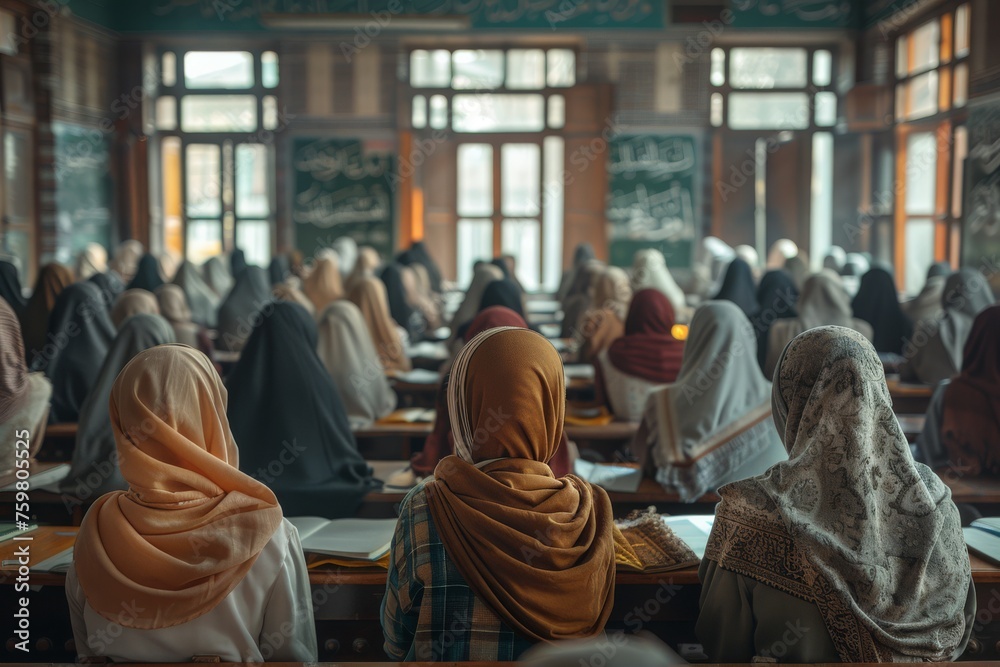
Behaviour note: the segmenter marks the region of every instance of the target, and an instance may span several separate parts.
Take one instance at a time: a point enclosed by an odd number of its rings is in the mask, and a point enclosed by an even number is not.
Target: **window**
[[[250,262],[264,266],[270,261],[272,231],[275,221],[271,132],[280,128],[281,120],[275,89],[279,82],[279,59],[275,51],[174,51],[160,53],[161,77],[152,122],[156,132],[159,157],[153,162],[159,183],[158,197],[162,219],[154,222],[168,252],[197,263],[237,246],[244,250]]]
[[[966,105],[968,97],[969,5],[965,4],[957,8],[954,14],[946,13],[929,21],[898,37],[896,43],[896,119],[902,121],[923,118]]]

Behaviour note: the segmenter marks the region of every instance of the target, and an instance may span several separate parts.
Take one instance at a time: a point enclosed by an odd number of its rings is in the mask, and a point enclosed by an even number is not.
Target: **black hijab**
[[[427,250],[423,241],[419,241],[412,244],[411,248],[406,252],[399,256],[399,261],[404,265],[408,266],[414,263],[420,263],[426,268],[433,292],[437,293],[441,292],[442,275],[440,270],[436,263]]]
[[[260,267],[248,266],[242,273],[219,308],[216,347],[221,350],[238,351],[242,349],[261,317],[260,311],[273,301],[271,290],[266,271]]]
[[[792,277],[789,272],[783,269],[777,269],[766,272],[761,280],[757,290],[757,301],[759,310],[751,319],[757,336],[758,348],[758,361],[762,369],[765,368],[769,334],[773,322],[780,319],[794,318],[798,316],[796,308],[799,296],[799,292]]]
[[[743,258],[735,257],[727,268],[723,282],[715,300],[725,300],[735,303],[744,313],[748,318],[752,318],[761,310],[756,295],[752,269]]]
[[[164,281],[160,273],[159,264],[158,260],[152,255],[147,253],[140,260],[137,267],[136,272],[132,280],[128,285],[128,289],[143,289],[155,293],[156,289],[163,285]]]
[[[234,279],[238,279],[246,268],[249,266],[246,260],[244,251],[235,247],[230,256],[230,272]]]
[[[250,337],[238,363],[227,380],[229,399],[227,413],[234,438],[240,447],[240,469],[269,486],[275,493],[285,516],[316,516],[335,518],[354,516],[366,494],[377,487],[370,469],[358,452],[341,397],[317,354],[317,325],[302,305],[277,301]]]
[[[290,263],[286,255],[278,255],[271,259],[268,270],[271,285],[274,286],[285,282],[291,272]]]
[[[78,422],[81,407],[96,381],[109,349],[116,336],[116,332],[100,289],[93,282],[85,281],[67,286],[57,297],[49,321],[47,340],[34,360],[33,370],[43,371],[50,380],[53,387],[49,423]]]
[[[88,279],[100,289],[109,308],[113,305],[118,296],[122,294],[125,290],[125,284],[119,275],[113,271],[107,271],[107,272],[95,274]]]
[[[402,272],[399,264],[393,262],[386,265],[379,276],[385,287],[391,316],[394,321],[412,335],[420,326],[419,316],[406,300],[406,293],[402,278]]]
[[[503,306],[512,310],[523,318],[524,314],[521,291],[516,284],[507,277],[490,283],[485,289],[480,303],[479,312],[493,306]]]
[[[852,303],[854,316],[871,324],[874,331],[874,344],[877,352],[901,354],[904,346],[904,341],[912,336],[913,330],[912,323],[903,311],[899,303],[894,279],[888,271],[880,267],[873,267],[862,277],[858,291]]]
[[[10,262],[0,261],[0,297],[8,303],[19,319],[27,304],[27,300],[23,295],[21,284],[16,266]]]

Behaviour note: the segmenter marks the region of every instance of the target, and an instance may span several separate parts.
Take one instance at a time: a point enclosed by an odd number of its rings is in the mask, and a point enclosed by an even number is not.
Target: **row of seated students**
[[[898,450],[900,431],[891,412],[880,363],[870,345],[864,344],[864,337],[848,333],[847,329],[811,329],[812,332],[827,332],[826,337],[839,343],[813,341],[809,355],[801,355],[816,362],[816,354],[831,354],[842,365],[846,359],[859,366],[826,372],[826,366],[793,372],[795,380],[788,385],[797,387],[800,381],[812,389],[821,376],[837,389],[832,394],[843,393],[844,378],[866,371],[865,381],[850,387],[853,401],[861,396],[871,410],[858,422],[859,406],[853,403],[842,404],[843,411],[824,415],[813,414],[822,407],[836,402],[831,395],[812,401],[807,395],[791,413],[786,407],[783,418],[777,381],[773,387],[760,374],[753,324],[734,302],[707,301],[689,316],[688,342],[679,348],[683,351],[677,356],[677,347],[658,345],[657,339],[641,341],[647,344],[647,350],[658,355],[661,352],[679,366],[677,386],[667,387],[658,414],[675,415],[666,419],[679,446],[650,447],[661,483],[674,483],[697,497],[697,488],[706,490],[727,482],[735,483],[723,489],[738,488],[747,497],[724,494],[713,544],[741,544],[742,538],[750,536],[734,553],[720,546],[716,552],[711,549],[702,572],[707,596],[711,588],[723,592],[703,599],[704,609],[710,609],[713,599],[726,600],[729,593],[743,596],[744,608],[757,609],[757,604],[745,596],[752,589],[760,591],[760,609],[768,608],[764,602],[772,589],[803,599],[803,583],[795,580],[794,573],[774,571],[770,549],[755,556],[765,562],[758,562],[748,552],[761,536],[754,531],[771,535],[779,524],[790,534],[782,541],[789,555],[813,563],[804,571],[835,589],[841,584],[840,597],[827,591],[828,598],[805,598],[819,609],[851,610],[860,628],[853,645],[866,660],[889,656],[937,657],[939,660],[954,657],[968,638],[966,631],[959,642],[947,646],[936,639],[932,647],[921,646],[912,637],[886,637],[881,622],[904,612],[893,606],[902,592],[894,593],[892,605],[880,597],[885,591],[896,591],[895,583],[902,574],[894,572],[860,603],[852,587],[858,572],[876,571],[887,566],[883,556],[894,553],[915,554],[917,548],[906,541],[914,534],[941,535],[940,540],[932,540],[935,549],[919,555],[941,565],[923,574],[931,579],[926,586],[933,587],[946,584],[954,590],[968,591],[969,579],[964,580],[964,587],[955,588],[959,571],[969,573],[960,531],[954,544],[953,508],[935,477]],[[593,562],[603,563],[610,544],[599,539],[603,526],[612,530],[607,499],[601,490],[564,475],[569,466],[559,457],[565,437],[562,430],[562,410],[565,410],[561,362],[550,345],[535,333],[496,328],[499,324],[521,329],[525,324],[516,308],[481,306],[483,312],[464,330],[469,341],[452,364],[452,379],[448,382],[445,409],[438,413],[448,418],[445,449],[432,464],[433,477],[407,497],[394,544],[393,568],[385,605],[386,650],[393,658],[407,655],[464,659],[462,655],[496,659],[519,653],[527,645],[543,639],[588,636],[590,630],[580,630],[580,618],[545,617],[553,608],[563,609],[543,593],[538,595],[531,586],[514,590],[512,582],[531,582],[536,573],[534,565],[546,558],[570,571],[584,558],[591,570],[584,579],[595,583],[586,589],[574,612],[586,617],[591,612],[605,613],[607,600],[602,601],[600,591],[607,590],[608,580],[599,585],[601,568],[593,569]],[[222,410],[217,397],[206,401],[199,390],[198,409],[205,414],[207,404],[216,407],[215,421],[230,423],[245,456],[240,457],[240,467],[252,476],[229,470],[241,482],[267,482],[263,486],[289,515],[317,513],[316,498],[323,498],[323,506],[357,508],[353,503],[372,487],[370,475],[357,453],[340,396],[344,395],[325,373],[321,354],[317,354],[317,328],[305,305],[274,304],[253,328],[233,376],[241,374],[239,382],[228,379],[234,401],[243,393],[246,408],[237,411],[231,402],[226,410],[224,390],[212,374],[222,394]],[[165,480],[156,477],[162,470],[134,442],[153,440],[157,453],[165,446],[147,432],[153,423],[159,430],[165,423],[181,429],[184,441],[197,441],[198,425],[172,423],[181,408],[171,406],[169,396],[158,393],[155,401],[138,410],[145,418],[121,428],[114,407],[116,388],[132,365],[128,359],[168,351],[170,375],[181,374],[185,365],[205,366],[207,358],[196,355],[190,363],[178,361],[182,356],[192,356],[177,346],[162,346],[170,332],[162,327],[158,338],[152,324],[156,318],[144,312],[125,319],[130,328],[142,329],[137,323],[147,321],[154,333],[122,354],[116,368],[106,373],[103,406],[111,402],[111,411],[103,410],[113,451],[108,455],[117,459],[122,479],[119,488],[129,489],[127,493],[117,493],[113,505],[129,517],[121,527],[133,538],[142,537],[134,546],[141,554],[143,540],[152,536],[155,550],[176,566],[185,561],[155,538],[155,534],[145,534],[136,528],[142,524],[142,509],[133,509],[127,502],[138,499],[140,508],[154,505],[159,511],[161,502],[143,502],[143,484],[151,484],[153,490],[195,489],[211,500],[205,503],[207,513],[215,501],[224,505],[231,491],[244,497],[256,498],[241,486],[233,491],[216,481],[195,480],[189,476],[186,464],[180,464],[183,480],[180,482],[169,477],[178,465],[178,454],[167,454],[170,469]],[[435,587],[444,586],[442,595],[450,595],[450,585],[440,581],[465,581],[466,592],[463,598],[457,585],[456,591],[472,618],[491,618],[487,635],[470,631],[469,641],[450,647],[447,655],[439,655],[433,651],[442,645],[434,633],[443,631],[436,627],[433,604],[426,608],[413,602],[433,598]],[[727,624],[763,624],[756,616],[727,619],[719,608],[704,614],[698,625],[711,657],[715,653],[718,659],[748,659],[751,654],[737,652],[757,649],[767,643],[745,642],[727,647],[726,636],[711,633]],[[907,601],[905,614],[920,613],[920,633],[951,638],[955,634],[956,607],[941,607],[926,602],[930,598]],[[38,383],[38,376],[27,373],[22,346],[17,354],[4,354],[4,384],[11,387],[7,395],[19,399],[32,394],[26,388]],[[513,558],[510,549],[523,546],[540,526],[550,526],[555,519],[560,528],[560,536],[570,541],[545,544],[538,559]],[[882,516],[892,502],[880,493],[897,493],[917,479],[926,489],[926,498],[908,499],[917,504],[904,516]],[[854,552],[878,534],[878,527],[903,523],[911,528],[888,551],[858,555]],[[509,424],[506,423],[482,443],[477,422],[490,407],[508,413],[507,405],[520,406]],[[279,452],[280,443],[306,443],[303,454],[279,475],[261,474]],[[513,373],[513,377],[491,377],[496,371],[492,362],[471,364],[471,354],[491,338],[516,338],[507,344],[495,342],[484,349],[487,360],[507,352],[512,360],[501,369]],[[140,559],[112,564],[111,549],[97,559],[110,568],[124,567],[130,574],[122,575],[115,569],[109,576],[117,581],[128,580],[131,575],[142,579],[148,566]],[[796,431],[801,420],[809,423],[809,453],[804,459],[795,453],[796,436],[789,439],[788,415],[795,415]],[[863,464],[858,470],[843,469],[836,485],[817,488],[815,471],[835,469],[858,455]],[[29,424],[38,424],[26,408],[29,400],[10,400],[0,423],[12,427],[26,417]],[[827,531],[845,522],[843,497],[852,497],[850,524],[859,528],[846,536],[842,545],[831,545]],[[12,312],[4,313],[4,351],[13,349],[21,337]],[[672,457],[707,462],[680,479],[676,470],[672,474],[669,463]],[[665,311],[655,297],[663,292],[651,288],[637,292],[632,304],[651,298],[651,311]],[[841,442],[841,437],[815,443],[817,429],[827,434],[855,430],[854,444]],[[713,448],[713,438],[721,428],[737,423],[734,438]],[[495,503],[493,495],[477,496],[484,488],[497,489],[489,480],[499,480],[500,493],[512,493],[503,503]],[[802,655],[834,656],[823,652],[831,647],[805,642],[801,647]],[[84,526],[100,523],[101,507],[108,506],[104,497],[93,507]],[[741,485],[755,479],[796,480],[796,483],[743,487]],[[725,537],[726,499],[735,516],[731,527],[736,537]],[[130,455],[143,463],[139,481],[130,478]],[[553,637],[535,636],[540,631],[532,623],[555,624]],[[872,481],[874,469],[891,471],[892,478],[877,485]],[[175,618],[165,626],[160,622],[144,626],[139,620],[135,629],[159,629],[183,623]],[[868,427],[877,422],[883,429],[889,428],[887,413],[895,428],[890,430],[890,437],[877,430],[874,435]],[[571,591],[559,590],[558,599],[578,599],[579,585]],[[490,539],[472,534],[464,526],[482,525]],[[972,387],[981,391],[990,378],[982,376],[981,368]],[[975,601],[964,594],[960,597],[963,618],[968,616],[967,604]],[[982,352],[995,354],[996,338],[988,338]],[[767,417],[766,404],[774,405],[773,419],[779,425],[776,431]],[[108,511],[109,535],[114,535],[115,511]],[[520,500],[529,503],[521,512],[508,513]],[[77,590],[77,601],[87,600],[85,583]],[[190,498],[177,501],[192,510],[190,506],[203,504]],[[833,621],[827,615],[821,619],[834,637]],[[251,567],[244,568],[233,585],[238,587]],[[166,387],[179,386],[189,389],[196,384],[165,382]],[[240,534],[238,526],[231,529],[224,523],[223,534]],[[781,369],[776,378],[784,377],[787,358],[776,365]],[[552,393],[554,374],[559,376],[559,391]],[[227,454],[221,458],[230,466],[237,460]],[[789,602],[780,597],[773,600],[783,609]],[[613,539],[611,549],[611,589],[613,591]],[[939,625],[950,619],[947,629],[936,635]],[[554,416],[542,408],[560,405]],[[607,620],[594,617],[591,630]],[[566,523],[564,515],[572,508],[573,522]],[[399,553],[403,542],[410,542],[404,557]],[[201,518],[196,521],[207,526],[215,519]],[[778,496],[785,493],[787,508],[778,501]],[[551,516],[553,506],[559,508],[557,520]],[[461,527],[451,534],[445,524]],[[964,569],[956,555],[959,551],[965,560]],[[576,630],[562,633],[563,623]],[[783,469],[800,470],[801,478]],[[711,569],[710,563],[719,563],[719,573]],[[663,321],[652,334],[663,333]],[[163,603],[156,606],[155,614],[162,614]],[[253,513],[264,506],[255,500]],[[446,596],[444,604],[460,604]],[[540,516],[533,516],[544,498]],[[184,538],[200,542],[203,535]],[[234,588],[215,601],[226,600]],[[801,514],[803,506],[810,508],[805,518]],[[791,458],[780,462],[788,449]],[[480,514],[468,514],[470,505]],[[106,612],[96,612],[101,618],[109,618]],[[300,552],[288,547],[286,555]],[[197,472],[204,472],[200,457]],[[842,660],[844,647],[836,647]],[[555,445],[546,444],[557,434]],[[484,638],[485,646],[472,640]],[[579,571],[567,579],[576,581]],[[143,366],[155,366],[151,361],[144,361]],[[815,523],[815,533],[806,529]],[[960,623],[964,633],[969,623]],[[784,405],[797,403],[786,398]],[[155,578],[170,569],[157,571]],[[472,437],[462,435],[464,427]],[[98,309],[89,318],[99,317]],[[343,446],[331,446],[330,443],[345,443]],[[508,430],[517,437],[507,438]],[[157,517],[172,516],[154,512]],[[726,450],[727,443],[738,442]],[[508,589],[519,591],[510,596]],[[828,459],[822,453],[832,451]],[[499,474],[490,476],[495,467]],[[669,332],[675,329],[672,325],[666,327]],[[528,462],[523,470],[518,465]]]

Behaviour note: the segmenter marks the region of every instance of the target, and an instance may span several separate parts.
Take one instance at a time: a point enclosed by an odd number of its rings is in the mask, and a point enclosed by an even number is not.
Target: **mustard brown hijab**
[[[536,641],[592,637],[602,632],[613,605],[615,568],[612,510],[607,493],[572,475],[556,479],[548,465],[562,439],[565,404],[565,381],[560,357],[550,343],[538,333],[518,328],[503,327],[487,330],[471,340],[456,357],[449,387],[449,410],[457,455],[444,458],[435,469],[435,478],[425,486],[430,512],[446,553],[475,594],[516,631]]]
[[[238,451],[226,417],[227,393],[219,376],[206,356],[188,346],[164,345],[144,351],[127,364],[113,385],[110,402],[111,422],[118,451],[121,473],[130,489],[106,494],[96,501],[83,520],[75,545],[73,564],[89,605],[101,616],[130,628],[153,629],[172,627],[199,617],[212,610],[241,582],[282,521],[282,512],[272,490],[238,470]],[[130,602],[130,614],[121,614],[122,601]]]

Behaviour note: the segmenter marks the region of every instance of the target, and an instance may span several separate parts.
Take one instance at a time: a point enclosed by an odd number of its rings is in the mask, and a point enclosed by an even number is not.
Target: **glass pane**
[[[506,88],[515,89],[540,89],[545,87],[545,52],[540,49],[512,49],[507,52]]]
[[[917,72],[937,67],[939,63],[940,37],[939,21],[936,19],[914,30],[911,34],[913,57],[913,66],[910,71]]]
[[[904,289],[907,294],[918,294],[924,285],[928,268],[934,263],[935,247],[935,226],[932,219],[913,219],[907,221],[905,227],[905,268]]]
[[[725,50],[720,48],[714,48],[711,53],[711,66],[710,81],[713,86],[722,86],[725,82]]]
[[[452,87],[456,89],[493,89],[502,86],[504,79],[504,63],[503,52],[499,50],[457,50],[452,55],[453,72],[452,77]]]
[[[268,167],[268,147],[261,144],[239,144],[235,151],[235,200],[236,215],[241,218],[248,217],[267,217],[270,211],[268,179],[270,171]]]
[[[730,128],[737,129],[805,129],[809,127],[811,112],[808,95],[804,93],[733,93],[729,95],[728,123]]]
[[[441,95],[433,95],[430,100],[430,126],[435,129],[442,129],[446,127],[448,122],[448,107],[447,99]]]
[[[492,216],[494,206],[493,199],[493,148],[487,144],[460,144],[457,151],[457,213],[462,216]]]
[[[955,15],[955,57],[959,58],[969,55],[969,49],[970,39],[969,4],[964,4],[957,8]]]
[[[193,217],[213,217],[221,215],[222,208],[221,199],[221,167],[220,146],[210,144],[192,144],[187,146],[185,170],[186,182],[186,207],[187,215]]]
[[[449,87],[451,80],[451,54],[446,50],[436,50],[432,51],[416,50],[411,53],[410,60],[410,85],[414,87]]]
[[[570,49],[551,49],[547,51],[547,74],[546,79],[549,87],[569,87],[575,85],[576,81],[575,76],[575,52]]]
[[[805,49],[793,48],[758,48],[733,48],[730,52],[730,78],[733,88],[761,89],[806,87],[807,83],[807,53]]]
[[[516,262],[516,275],[526,290],[533,291],[538,290],[540,278],[540,226],[537,220],[509,220],[502,220],[501,233],[501,252],[505,255],[512,255]]]
[[[830,51],[826,50],[817,50],[813,56],[813,83],[818,86],[827,86],[831,84],[832,78],[832,56]]]
[[[837,95],[833,92],[817,92],[815,100],[815,121],[817,126],[826,127],[832,126],[836,123],[837,113]]]
[[[898,78],[906,77],[909,69],[908,56],[908,40],[906,36],[900,36],[896,42],[896,74]]]
[[[279,120],[276,97],[272,96],[265,96],[262,100],[262,125],[265,130],[274,130],[278,128]]]
[[[723,97],[721,93],[714,93],[711,95],[710,116],[711,124],[715,127],[720,127],[723,122]]]
[[[905,83],[897,84],[895,96],[895,117],[897,121],[904,120],[906,115],[906,100],[907,84]]]
[[[176,85],[176,55],[172,52],[166,52],[162,54],[161,63],[161,81],[163,86],[170,87]]]
[[[833,135],[829,132],[817,132],[813,135],[812,146],[812,159],[810,219],[810,238],[809,255],[814,258],[825,257],[832,245],[834,176],[833,171],[834,152]]]
[[[565,162],[565,153],[564,138],[550,135],[543,140],[544,170],[543,208],[544,222],[543,260],[544,282],[545,289],[553,291],[557,289],[562,275],[562,259],[564,204]]]
[[[186,87],[197,89],[219,88],[224,89],[232,89],[251,88],[254,83],[254,66],[252,53],[242,51],[230,52],[204,52],[192,51],[184,54],[184,74]]]
[[[210,96],[185,96],[181,101],[182,129],[187,132],[226,132],[230,131],[251,132],[257,130],[257,99],[251,95],[212,95]]]
[[[452,129],[458,132],[541,131],[545,126],[544,99],[542,95],[532,94],[513,95],[495,94],[461,94],[453,96],[453,108]]]
[[[462,289],[466,289],[471,281],[474,268],[474,263],[478,261],[490,261],[493,257],[493,223],[489,220],[474,220],[460,219],[457,224],[457,275],[458,283]]]
[[[914,132],[907,137],[907,146],[905,184],[905,213],[912,215],[932,215],[935,210],[935,201],[937,161],[937,148],[934,132]]]
[[[953,177],[952,200],[952,216],[957,219],[961,219],[963,207],[963,190],[964,162],[968,153],[968,134],[966,126],[962,125],[955,128],[954,133]]]
[[[177,116],[176,99],[172,96],[162,96],[157,99],[155,108],[156,122],[157,129],[164,130],[175,130],[177,127]]]
[[[278,55],[272,51],[267,51],[262,54],[261,59],[261,83],[266,88],[277,88],[279,81]]]
[[[412,100],[412,109],[411,124],[414,129],[423,129],[427,124],[427,105],[426,98],[422,95],[415,95]]]
[[[219,220],[190,220],[186,226],[186,255],[188,260],[199,265],[211,257],[222,254],[222,227]]]
[[[557,129],[562,128],[565,124],[565,98],[561,95],[551,95],[548,99],[548,126],[553,129]]]
[[[35,192],[31,186],[33,173],[31,143],[27,136],[24,132],[7,130],[4,134],[4,155],[6,203],[6,215],[14,219],[18,222],[27,222],[31,215],[31,202]]]
[[[931,71],[913,78],[907,83],[908,105],[909,110],[907,117],[911,119],[931,115],[938,111],[938,71]]]
[[[270,225],[266,220],[241,220],[236,223],[236,232],[235,236],[236,246],[244,251],[248,263],[258,266],[266,267],[271,260]]]
[[[954,71],[954,98],[953,103],[956,108],[965,106],[968,100],[968,65],[964,62],[955,66]]]
[[[181,139],[177,137],[164,137],[161,143],[161,170],[164,247],[178,257],[183,256],[184,242],[183,238],[181,176]]]
[[[504,144],[501,148],[501,192],[502,196],[501,211],[504,216],[535,216],[539,215],[540,173],[540,150],[538,144]]]

